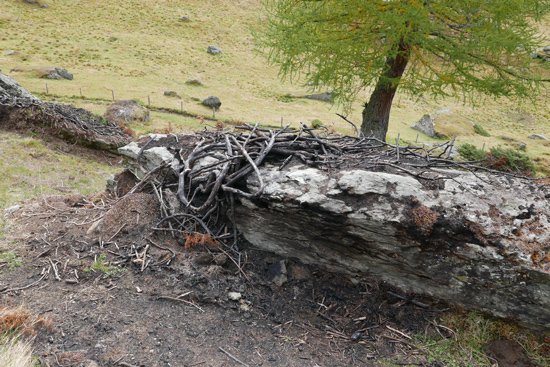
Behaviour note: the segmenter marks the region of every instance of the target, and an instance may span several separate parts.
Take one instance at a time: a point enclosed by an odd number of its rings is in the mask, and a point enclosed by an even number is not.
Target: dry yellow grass
[[[31,346],[29,342],[13,339],[3,338],[5,339],[0,341],[0,366],[7,367],[31,367],[35,366],[32,356],[32,350]]]

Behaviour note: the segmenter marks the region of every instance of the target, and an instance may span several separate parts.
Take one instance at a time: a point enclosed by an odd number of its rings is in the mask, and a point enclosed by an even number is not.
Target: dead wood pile
[[[236,243],[237,235],[233,216],[236,197],[257,198],[262,194],[265,185],[259,167],[267,163],[282,171],[286,165],[303,164],[329,172],[335,169],[358,168],[375,171],[384,171],[411,175],[430,185],[438,185],[440,180],[453,179],[445,172],[436,168],[454,168],[472,171],[480,170],[496,172],[471,162],[456,161],[449,157],[454,147],[454,140],[429,148],[386,143],[373,137],[335,136],[323,131],[308,128],[303,124],[299,130],[287,128],[276,130],[262,129],[257,126],[246,125],[238,128],[247,131],[242,133],[215,131],[198,132],[184,143],[173,144],[170,148],[177,162],[172,164],[171,170],[167,169],[168,163],[148,172],[141,166],[140,159],[148,146],[159,145],[153,138],[143,145],[137,157],[137,163],[146,176],[130,192],[135,192],[148,188],[153,190],[161,203],[161,208],[164,218],[154,228],[158,231],[167,231],[180,236],[207,236],[214,241],[232,238]],[[245,180],[249,175],[255,175],[260,184],[254,192],[247,191]],[[194,147],[184,146],[191,143]]]
[[[83,109],[67,105],[52,103],[42,103],[26,99],[14,97],[4,93],[0,93],[0,126],[19,129],[37,126],[48,129],[52,133],[71,142],[99,149],[114,150],[129,143],[132,139],[119,125],[105,120],[101,117]]]

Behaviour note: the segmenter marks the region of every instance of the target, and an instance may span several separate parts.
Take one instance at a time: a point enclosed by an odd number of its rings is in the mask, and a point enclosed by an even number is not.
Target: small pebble
[[[240,300],[242,297],[241,293],[237,292],[229,292],[228,295],[229,300],[236,301]]]

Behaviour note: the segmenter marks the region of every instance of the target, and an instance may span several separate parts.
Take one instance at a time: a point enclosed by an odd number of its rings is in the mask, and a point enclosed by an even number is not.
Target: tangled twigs
[[[153,228],[158,231],[166,231],[189,238],[202,234],[210,236],[213,241],[226,240],[229,234],[227,223],[234,223],[234,197],[253,199],[260,198],[266,185],[264,173],[259,169],[266,161],[280,168],[301,163],[323,170],[357,168],[368,170],[399,172],[413,176],[420,180],[437,182],[446,179],[452,179],[453,174],[439,169],[464,169],[472,172],[489,169],[477,166],[472,162],[453,161],[450,157],[454,144],[453,140],[428,149],[423,146],[400,145],[398,138],[395,144],[390,144],[371,136],[342,136],[328,134],[325,130],[321,133],[302,124],[298,130],[291,129],[289,125],[279,130],[270,130],[246,124],[238,127],[241,132],[204,131],[195,133],[197,139],[193,150],[185,149],[176,150],[176,162],[172,164],[173,178],[155,183],[154,188],[162,207],[175,207],[163,203],[164,198],[159,193],[172,189],[182,205],[169,215],[163,209],[164,218]],[[253,192],[247,191],[244,181],[252,173],[258,184]],[[233,225],[234,244],[238,233]],[[149,182],[153,179],[150,173],[144,180]],[[160,170],[168,169],[167,165]]]

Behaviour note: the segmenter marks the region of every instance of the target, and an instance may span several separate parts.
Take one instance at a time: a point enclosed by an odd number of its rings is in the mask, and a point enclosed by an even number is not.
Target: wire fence
[[[106,88],[106,90],[111,91],[110,96],[100,97],[86,97],[83,93],[82,87],[78,87],[79,89],[79,95],[57,95],[51,90],[51,86],[45,83],[45,94],[49,96],[70,98],[78,97],[82,99],[108,101],[116,102],[115,93],[115,89]],[[173,107],[169,106],[156,106],[152,105],[151,100],[152,102],[151,95],[147,95],[147,106],[153,109],[158,110],[168,110],[171,112],[175,112],[179,110],[182,114],[197,117],[201,114],[191,113],[185,110],[184,109],[184,101],[180,98],[179,105]],[[138,98],[125,98],[122,100],[133,100],[141,104],[146,105]],[[216,112],[220,112],[215,108],[217,107],[212,107],[212,118],[215,119],[216,117]]]

